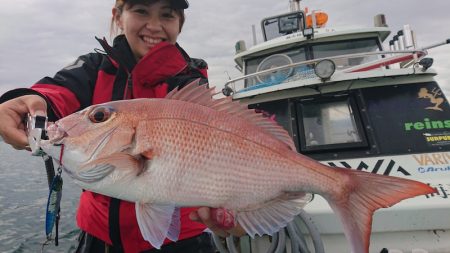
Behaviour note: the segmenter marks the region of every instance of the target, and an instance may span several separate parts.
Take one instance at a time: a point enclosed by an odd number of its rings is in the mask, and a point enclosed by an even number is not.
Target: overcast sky
[[[90,52],[99,47],[93,36],[109,37],[109,24],[114,0],[0,0],[0,95],[10,89],[18,87],[28,87],[35,82],[45,76],[53,76],[57,71],[75,60],[77,56]],[[205,59],[209,65],[210,84],[220,87],[228,78],[227,73],[233,78],[238,76],[233,59],[235,42],[242,39],[246,41],[248,48],[252,43],[251,28],[252,24],[257,25],[258,42],[262,41],[259,25],[262,18],[275,15],[289,10],[289,0],[228,0],[224,1],[208,0],[190,0],[190,8],[186,11],[187,19],[182,34],[179,38],[179,42],[192,57]],[[329,16],[328,27],[357,26],[373,26],[373,18],[376,14],[385,13],[388,25],[396,32],[405,24],[409,24],[416,33],[419,46],[423,47],[450,38],[450,0],[433,0],[427,1],[407,0],[304,0],[301,3],[303,7],[327,12]],[[433,67],[439,74],[436,78],[446,94],[450,94],[450,44],[429,51],[429,56],[435,59]]]

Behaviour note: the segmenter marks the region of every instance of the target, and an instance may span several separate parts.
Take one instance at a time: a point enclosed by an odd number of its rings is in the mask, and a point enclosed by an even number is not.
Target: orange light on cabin
[[[326,24],[328,20],[328,16],[325,12],[320,11],[312,13],[315,14],[316,24],[317,27],[322,27]],[[306,18],[306,26],[307,28],[311,28],[312,26],[312,14],[308,14]]]

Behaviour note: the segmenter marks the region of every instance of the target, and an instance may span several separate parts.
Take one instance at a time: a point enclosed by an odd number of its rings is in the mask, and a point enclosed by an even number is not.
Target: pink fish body
[[[193,83],[178,91],[171,92],[165,99],[142,99],[112,102],[93,106],[62,119],[50,128],[50,141],[42,144],[44,151],[56,158],[61,155],[61,148],[53,144],[64,144],[62,162],[66,170],[82,188],[99,193],[137,203],[136,208],[139,225],[144,238],[156,247],[160,247],[165,238],[177,240],[179,227],[178,208],[185,206],[205,206],[228,209],[235,213],[236,220],[251,236],[275,233],[293,219],[309,199],[309,193],[319,194],[325,198],[342,221],[346,235],[354,253],[368,252],[373,211],[383,207],[388,207],[404,199],[434,192],[429,186],[414,181],[344,169],[331,168],[298,153],[292,140],[286,131],[275,123],[229,99],[212,100],[213,90]]]

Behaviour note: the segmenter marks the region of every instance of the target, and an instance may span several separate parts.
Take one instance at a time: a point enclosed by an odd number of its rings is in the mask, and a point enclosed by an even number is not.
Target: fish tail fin
[[[436,190],[425,184],[415,181],[395,177],[379,175],[353,170],[339,169],[346,183],[340,196],[334,198],[330,197],[326,197],[331,207],[341,220],[344,228],[345,235],[351,244],[352,252],[357,253],[369,252],[369,247],[373,213],[378,209],[389,207],[405,199],[426,194],[434,193]]]

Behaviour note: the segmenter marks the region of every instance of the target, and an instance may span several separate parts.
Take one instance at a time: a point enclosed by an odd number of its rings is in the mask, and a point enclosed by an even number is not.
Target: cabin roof
[[[251,47],[247,50],[235,55],[234,59],[237,64],[242,67],[243,59],[269,53],[272,51],[278,51],[290,47],[294,44],[303,45],[345,40],[375,37],[379,38],[382,43],[389,35],[391,31],[388,27],[373,27],[369,28],[347,27],[337,27],[335,28],[317,28],[314,32],[314,38],[308,39],[303,36],[302,32],[298,32],[280,37],[264,42],[263,42]]]

